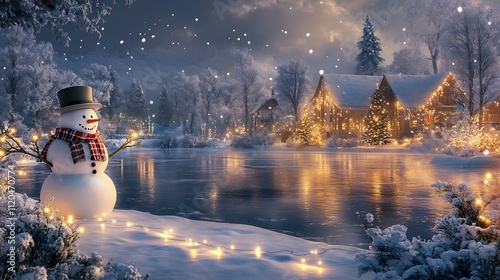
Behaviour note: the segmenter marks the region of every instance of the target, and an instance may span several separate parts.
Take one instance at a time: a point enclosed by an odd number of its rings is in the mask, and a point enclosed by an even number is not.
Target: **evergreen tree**
[[[158,108],[158,112],[155,118],[157,123],[164,125],[171,123],[173,116],[171,108],[172,108],[171,103],[168,96],[168,92],[166,87],[164,84],[163,87],[162,92],[160,98],[160,103]]]
[[[372,96],[369,110],[364,120],[365,124],[365,130],[362,136],[363,138],[363,142],[367,143],[371,145],[384,145],[390,143],[391,134],[388,127],[389,117],[388,113],[385,107],[385,99],[382,90],[377,89]]]
[[[125,99],[119,83],[119,77],[116,71],[110,67],[110,73],[111,79],[112,89],[110,93],[109,105],[107,108],[107,112],[109,116],[111,123],[119,123],[120,113],[123,113],[125,105]]]
[[[144,123],[147,119],[148,114],[148,110],[146,98],[141,84],[140,82],[134,79],[130,91],[128,92],[127,105],[128,116],[130,120],[131,125],[137,129],[144,130]]]
[[[373,26],[370,20],[369,14],[367,16],[364,25],[362,39],[356,44],[360,50],[360,52],[356,58],[357,63],[356,68],[356,73],[359,75],[373,75],[379,71],[379,64],[385,60],[380,56],[380,52],[382,51],[381,46],[379,39],[374,33]]]
[[[321,125],[315,122],[309,110],[306,110],[298,123],[296,131],[296,139],[301,142],[307,145],[322,145],[323,142]]]

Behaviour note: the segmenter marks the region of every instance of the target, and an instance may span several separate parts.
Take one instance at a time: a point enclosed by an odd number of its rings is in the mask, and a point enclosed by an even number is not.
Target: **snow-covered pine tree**
[[[387,111],[385,107],[385,99],[382,90],[377,89],[372,96],[370,105],[369,110],[364,120],[365,124],[365,130],[362,136],[363,142],[367,143],[371,145],[384,145],[390,143],[391,134],[388,127],[389,116]]]
[[[381,46],[379,39],[374,33],[373,26],[370,20],[369,14],[367,16],[364,25],[362,39],[357,44],[360,52],[356,58],[357,63],[356,68],[356,73],[359,75],[372,75],[376,74],[379,70],[379,64],[385,60],[380,56],[380,52],[382,51]]]
[[[141,130],[144,128],[144,123],[147,119],[148,111],[146,98],[144,94],[144,91],[140,82],[134,79],[131,88],[128,93],[127,104],[127,114],[130,119],[131,125],[136,128],[134,129]]]
[[[158,111],[156,116],[155,119],[158,124],[165,125],[170,124],[173,118],[172,109],[172,105],[169,99],[167,89],[165,85],[163,85],[163,86],[160,98],[160,103],[158,107]]]
[[[119,77],[116,71],[110,67],[110,81],[112,85],[112,89],[110,93],[110,97],[108,106],[106,111],[109,117],[109,122],[115,124],[119,124],[120,122],[119,115],[124,112],[125,106],[125,99],[119,83]]]

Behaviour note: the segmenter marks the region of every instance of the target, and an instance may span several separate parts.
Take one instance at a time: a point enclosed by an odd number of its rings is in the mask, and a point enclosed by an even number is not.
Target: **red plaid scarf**
[[[70,148],[73,161],[74,164],[81,162],[86,162],[85,155],[82,143],[86,143],[89,144],[91,155],[95,161],[106,161],[105,147],[100,137],[100,133],[90,134],[69,129],[63,128],[57,128],[55,132],[51,137],[47,143],[42,151],[42,157],[46,158],[47,151],[51,143],[56,139],[58,139],[69,143]]]

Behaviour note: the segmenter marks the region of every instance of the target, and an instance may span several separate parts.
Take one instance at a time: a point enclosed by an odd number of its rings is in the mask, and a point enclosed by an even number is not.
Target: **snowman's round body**
[[[90,148],[88,143],[82,143],[85,159],[83,162],[74,163],[70,147],[68,142],[58,139],[54,139],[47,150],[46,159],[53,164],[52,169],[53,173],[48,176],[44,182],[41,191],[41,202],[49,203],[49,207],[59,211],[62,216],[72,216],[79,219],[97,218],[110,213],[113,209],[116,202],[116,189],[112,180],[104,172],[108,164],[108,153],[104,146],[105,156],[105,161],[97,161],[91,154]],[[97,115],[93,109],[81,109],[61,114],[59,128],[65,128],[90,134],[95,134],[97,131]]]

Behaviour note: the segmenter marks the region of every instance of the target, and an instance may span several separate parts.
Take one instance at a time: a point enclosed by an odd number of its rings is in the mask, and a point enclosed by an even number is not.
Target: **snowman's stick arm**
[[[43,162],[47,164],[51,167],[53,166],[52,163],[47,160],[43,157],[41,155],[38,143],[38,139],[33,143],[32,144],[35,148],[35,149],[31,147],[29,148],[33,151],[31,152],[27,151],[15,137],[11,135],[7,134],[7,139],[6,139],[2,142],[7,144],[8,148],[9,149],[1,149],[5,151],[1,154],[0,158],[6,157],[7,156],[11,154],[24,154],[30,156]]]
[[[133,134],[129,135],[124,143],[116,150],[107,156],[110,158],[117,154],[120,151],[124,149],[140,145],[140,142],[136,141],[137,136],[135,135],[137,134]]]

